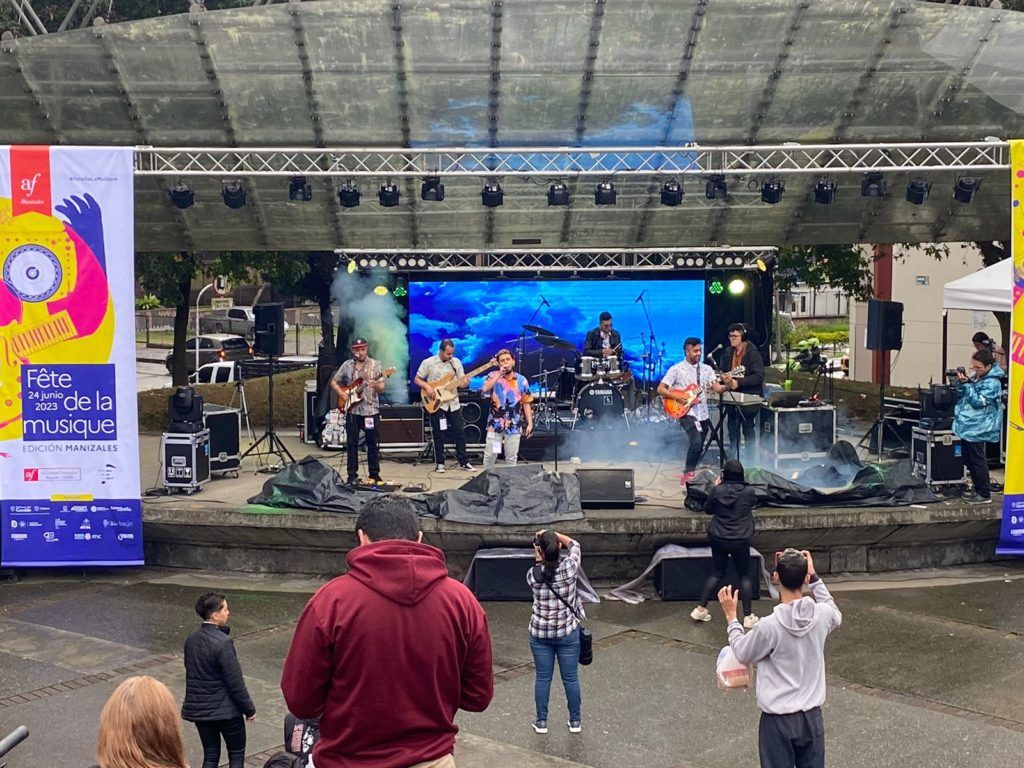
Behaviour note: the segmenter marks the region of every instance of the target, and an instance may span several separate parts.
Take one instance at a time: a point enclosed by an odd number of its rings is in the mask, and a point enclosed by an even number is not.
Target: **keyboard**
[[[765,399],[759,395],[735,392],[721,394],[721,396],[712,394],[708,399],[712,402],[718,402],[725,405],[733,404],[738,405],[757,405],[765,403]]]

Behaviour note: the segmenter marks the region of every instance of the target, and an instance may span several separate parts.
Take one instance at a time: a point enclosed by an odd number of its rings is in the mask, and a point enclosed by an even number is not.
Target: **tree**
[[[174,307],[175,313],[173,326],[172,383],[176,386],[187,384],[187,363],[185,357],[185,343],[187,338],[192,280],[199,266],[198,254],[183,251],[175,253],[149,252],[135,254],[135,272],[144,289],[158,297],[165,306]]]

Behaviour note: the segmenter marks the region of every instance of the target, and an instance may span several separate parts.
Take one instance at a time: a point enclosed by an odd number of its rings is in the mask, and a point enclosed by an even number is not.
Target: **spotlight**
[[[571,199],[570,192],[566,184],[560,181],[551,184],[548,190],[547,195],[548,206],[569,206]]]
[[[906,200],[911,203],[917,205],[921,205],[928,199],[932,183],[930,180],[924,177],[917,177],[910,180],[907,185],[906,194]]]
[[[863,174],[861,181],[861,195],[865,197],[877,197],[882,198],[886,197],[887,189],[887,185],[882,172],[876,171],[870,171]]]
[[[312,190],[311,186],[303,176],[297,176],[291,178],[289,182],[289,189],[288,193],[290,201],[304,201],[308,202],[312,200]]]
[[[344,208],[348,208],[357,207],[360,203],[361,191],[349,180],[339,188],[338,193],[340,205]]]
[[[353,259],[348,262],[347,271],[350,275],[356,271],[357,267],[356,261]]]
[[[617,193],[613,184],[611,181],[602,181],[595,186],[594,195],[595,205],[613,205],[616,203]]]
[[[182,210],[189,208],[194,204],[195,200],[193,191],[183,183],[179,182],[176,186],[168,190],[169,196],[173,206]]]
[[[239,181],[231,181],[226,184],[222,191],[222,197],[226,206],[233,209],[239,209],[246,205],[246,193]]]
[[[399,205],[400,193],[398,188],[393,182],[389,181],[379,188],[378,195],[379,202],[381,206],[390,208]]]
[[[826,179],[822,179],[816,182],[814,189],[814,201],[823,205],[830,205],[835,199],[837,191],[837,183]]]
[[[767,272],[776,265],[776,255],[769,255],[769,256],[759,257],[756,259],[755,264],[757,268],[760,272]]]
[[[499,183],[494,181],[484,183],[481,193],[481,198],[483,206],[490,208],[500,207],[503,203],[503,190]]]
[[[384,285],[377,285],[373,290],[374,295],[379,296],[384,296],[390,293],[389,289]]]
[[[730,280],[727,285],[727,289],[730,295],[737,296],[743,294],[747,287],[746,281],[741,278],[737,277]]]
[[[662,205],[667,206],[677,206],[681,205],[684,195],[683,187],[681,183],[674,180],[669,180],[663,185],[660,196]]]
[[[725,176],[721,174],[713,174],[707,178],[705,188],[705,194],[707,199],[711,200],[728,198],[728,187]]]
[[[782,199],[785,187],[783,182],[772,177],[762,183],[761,190],[761,199],[764,203],[774,205],[780,203]]]
[[[959,177],[954,186],[954,199],[962,203],[971,203],[981,185],[981,179],[974,177]]]
[[[427,176],[422,183],[421,188],[421,199],[424,201],[439,202],[444,200],[445,194],[444,186],[441,182],[439,176]]]

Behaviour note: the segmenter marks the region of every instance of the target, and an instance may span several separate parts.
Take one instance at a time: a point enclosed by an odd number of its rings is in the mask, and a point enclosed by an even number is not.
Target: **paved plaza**
[[[893,766],[904,768],[1019,767],[1024,748],[1024,593],[1024,567],[1014,562],[957,569],[828,579],[845,620],[827,644],[828,700],[825,709],[829,764],[846,768]],[[33,735],[9,756],[9,768],[52,766],[83,768],[91,763],[99,712],[109,693],[126,676],[145,672],[167,683],[180,701],[183,691],[182,641],[197,622],[191,608],[198,593],[222,589],[230,599],[232,633],[258,712],[249,730],[249,765],[258,766],[282,744],[285,709],[278,686],[281,667],[299,612],[319,581],[151,568],[97,573],[37,573],[0,585],[0,733],[26,723]],[[756,765],[757,712],[752,692],[719,692],[713,681],[714,656],[724,642],[724,623],[713,604],[714,621],[696,626],[687,616],[692,604],[650,600],[637,606],[607,601],[588,609],[596,638],[595,665],[582,669],[584,732],[572,736],[563,725],[564,698],[557,680],[552,689],[551,733],[541,737],[531,731],[533,670],[527,640],[528,603],[485,603],[494,643],[496,685],[494,701],[484,714],[461,713],[456,757],[460,768],[555,766],[717,768]],[[202,753],[193,727],[183,728],[194,766]],[[755,602],[755,612],[768,613],[770,601]]]

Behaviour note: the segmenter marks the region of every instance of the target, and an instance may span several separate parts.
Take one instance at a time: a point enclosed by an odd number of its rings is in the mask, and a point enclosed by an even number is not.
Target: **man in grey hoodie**
[[[813,560],[809,552],[787,549],[779,557],[772,577],[780,586],[781,604],[775,607],[772,615],[763,619],[747,633],[737,619],[737,592],[727,585],[719,592],[718,599],[726,618],[729,642],[737,659],[745,665],[758,664],[756,688],[757,703],[762,712],[759,729],[760,768],[824,768],[824,728],[821,706],[825,700],[824,644],[827,635],[841,624],[842,616],[831,595],[814,570]],[[805,583],[812,597],[802,596]]]

